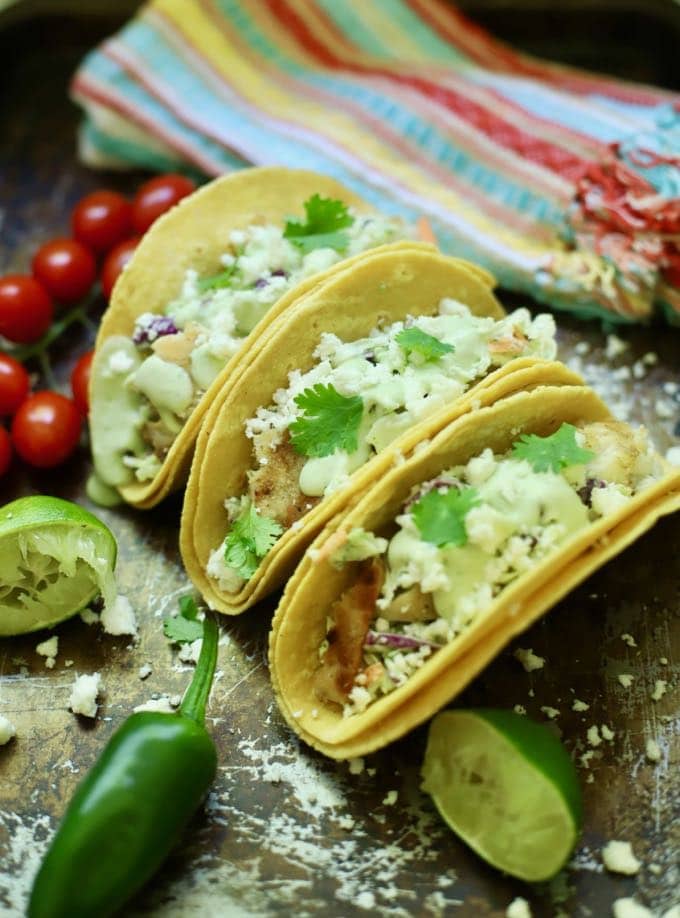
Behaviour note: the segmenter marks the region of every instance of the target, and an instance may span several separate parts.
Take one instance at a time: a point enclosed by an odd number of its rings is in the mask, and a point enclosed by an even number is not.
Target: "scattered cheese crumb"
[[[668,684],[666,680],[656,680],[655,683],[654,689],[651,695],[652,700],[657,701],[661,700],[665,694]]]
[[[144,680],[150,676],[153,670],[150,664],[145,664],[139,668],[138,672],[138,676],[140,680]]]
[[[133,609],[127,597],[119,594],[111,605],[103,610],[101,617],[101,623],[106,633],[116,636],[119,635],[129,635],[136,636],[138,632],[136,617]]]
[[[618,679],[619,683],[625,688],[629,689],[634,680],[634,676],[631,674],[619,674]]]
[[[648,739],[646,743],[645,752],[647,759],[651,762],[655,763],[660,761],[662,756],[661,748],[654,739]]]
[[[386,795],[382,802],[385,806],[391,806],[395,804],[398,797],[398,792],[395,790],[390,790]]]
[[[635,648],[638,646],[635,640],[631,634],[627,633],[621,634],[621,638],[629,647]]]
[[[605,349],[605,355],[608,360],[614,359],[626,351],[629,347],[629,343],[623,340],[614,334],[608,334]]]
[[[364,759],[360,757],[350,759],[348,763],[349,767],[349,772],[354,775],[363,773],[364,767]]]
[[[8,718],[3,715],[0,715],[0,745],[6,745],[16,734],[16,729],[13,723]]]
[[[601,744],[602,740],[599,733],[599,729],[597,725],[592,725],[587,732],[587,738],[588,742],[591,746],[596,747]]]
[[[158,698],[153,698],[146,702],[135,707],[133,712],[147,711],[165,713],[174,713],[174,708],[170,699],[166,694]]]
[[[514,712],[520,715],[526,715],[527,711],[526,712],[526,707],[520,704],[516,704],[513,708]]]
[[[104,687],[101,678],[100,673],[96,672],[92,675],[86,674],[76,677],[72,689],[69,701],[69,706],[74,714],[80,714],[87,717],[94,718],[97,712],[97,696],[102,692]]]
[[[588,750],[580,756],[580,760],[581,764],[584,768],[590,768],[590,760],[594,757],[596,753],[592,750]]]
[[[578,712],[584,712],[589,710],[590,705],[580,700],[575,699],[572,705],[572,710]]]
[[[615,737],[615,732],[605,724],[602,724],[600,729],[602,738],[608,741],[612,741]]]
[[[656,876],[661,875],[663,869],[660,864],[654,863],[650,863],[648,866],[649,871]]]
[[[615,900],[612,907],[612,911],[614,918],[654,918],[654,913],[644,906],[641,905],[632,898],[628,897]]]
[[[37,645],[35,649],[38,654],[45,657],[45,666],[48,668],[52,668],[55,666],[55,662],[58,651],[58,643],[59,639],[57,635],[54,636]]]
[[[375,897],[373,893],[369,891],[363,891],[355,898],[355,903],[360,909],[372,910],[375,906]]]
[[[196,663],[199,658],[202,645],[202,638],[199,638],[190,643],[183,643],[178,653],[178,659],[183,662],[192,663]]]
[[[673,446],[666,451],[665,458],[668,463],[674,466],[680,467],[680,446]]]
[[[546,659],[534,654],[532,648],[517,648],[514,652],[513,656],[522,664],[526,672],[531,672],[543,668]]]
[[[507,918],[532,918],[532,913],[528,901],[521,897],[516,897],[507,908],[505,914]]]
[[[85,624],[90,625],[98,623],[100,620],[100,616],[89,608],[84,608],[80,614],[80,618]]]
[[[549,706],[541,706],[540,710],[550,719],[554,719],[559,716],[560,712],[559,710],[553,707]]]
[[[668,658],[667,658],[664,656],[663,656],[659,658],[659,663],[662,665],[667,665],[668,663]]]
[[[630,843],[625,841],[611,840],[602,850],[602,857],[604,865],[609,871],[619,873],[626,875],[635,875],[640,869],[641,863],[635,856]]]

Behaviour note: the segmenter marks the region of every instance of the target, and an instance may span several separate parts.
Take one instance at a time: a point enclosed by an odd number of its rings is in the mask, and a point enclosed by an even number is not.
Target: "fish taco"
[[[457,415],[516,391],[552,381],[557,384],[582,382],[555,358],[554,321],[549,315],[532,316],[523,308],[506,315],[488,286],[465,263],[429,250],[383,249],[365,255],[348,269],[330,275],[269,326],[266,338],[236,381],[215,397],[199,437],[183,506],[180,539],[183,562],[192,581],[213,608],[231,615],[242,612],[285,582],[304,549],[334,512],[360,488],[403,460],[403,454]]]
[[[99,479],[136,507],[151,507],[186,480],[196,435],[211,398],[244,359],[276,314],[290,306],[301,292],[314,286],[316,279],[337,263],[348,263],[367,250],[416,236],[401,220],[374,213],[366,203],[330,177],[306,171],[270,167],[241,170],[203,186],[158,220],[144,237],[115,286],[97,337],[92,373],[90,425],[94,466]],[[491,284],[490,276],[476,268],[483,283]]]
[[[659,517],[680,508],[680,470],[673,469],[652,449],[646,432],[613,419],[605,405],[586,387],[545,387],[517,394],[461,417],[356,498],[354,504],[337,515],[313,543],[288,584],[272,624],[269,653],[273,683],[282,712],[293,729],[311,745],[332,758],[348,758],[379,749],[425,721],[463,689],[501,649],[581,581],[652,526]]]

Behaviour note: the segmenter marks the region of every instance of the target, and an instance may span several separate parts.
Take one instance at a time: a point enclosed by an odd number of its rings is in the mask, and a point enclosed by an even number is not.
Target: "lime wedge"
[[[115,599],[116,589],[113,573],[117,550],[115,538],[106,525],[82,506],[53,497],[37,495],[19,499],[4,506],[0,511],[0,636],[18,635],[51,626],[81,611],[96,596],[101,593],[106,605]]]
[[[477,709],[443,711],[431,723],[423,767],[423,789],[431,795],[443,819],[473,850],[494,867],[526,881],[541,881],[552,877],[566,862],[578,838],[581,822],[581,793],[574,765],[560,742],[548,728],[512,711]]]

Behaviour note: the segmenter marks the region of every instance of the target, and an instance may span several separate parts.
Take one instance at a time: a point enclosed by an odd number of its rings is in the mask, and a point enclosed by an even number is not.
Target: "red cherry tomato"
[[[134,236],[118,244],[107,256],[103,265],[100,278],[103,291],[107,299],[109,299],[115,283],[119,275],[125,266],[130,260],[136,248],[140,241],[141,237]]]
[[[23,365],[12,357],[0,352],[0,415],[13,415],[28,395],[30,387],[29,375]]]
[[[0,426],[0,477],[2,477],[7,471],[11,463],[12,455],[12,449],[10,436],[5,428]]]
[[[180,200],[193,192],[197,186],[193,181],[181,175],[170,173],[153,178],[142,185],[138,190],[133,200],[132,207],[132,219],[134,230],[141,235],[149,228],[156,219],[172,207]]]
[[[53,316],[53,307],[52,300],[43,286],[34,278],[28,275],[10,274],[0,278],[0,334],[9,340],[18,343],[30,343],[41,337],[50,326]]]
[[[61,394],[51,391],[41,391],[31,396],[22,403],[14,417],[11,428],[12,439],[15,450],[22,459],[30,465],[40,468],[50,468],[61,463],[72,454],[79,442],[82,418],[74,402]]]
[[[32,262],[32,270],[35,278],[41,282],[51,296],[57,301],[68,304],[78,301],[89,291],[97,276],[97,266],[94,256],[82,243],[71,239],[61,238],[48,241],[37,250]]]
[[[82,416],[87,416],[89,404],[89,383],[91,367],[94,351],[92,350],[82,355],[75,365],[71,373],[70,379],[74,402]]]
[[[75,238],[94,252],[101,253],[107,252],[128,235],[132,229],[132,205],[122,194],[107,190],[99,190],[87,195],[76,205],[72,215],[72,227]]]

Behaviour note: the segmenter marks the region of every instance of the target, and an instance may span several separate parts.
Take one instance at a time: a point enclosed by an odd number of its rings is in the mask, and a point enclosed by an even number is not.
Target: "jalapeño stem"
[[[190,719],[199,724],[203,724],[217,659],[219,630],[213,616],[206,612],[203,624],[203,636],[200,654],[192,680],[184,696],[179,710],[181,715]]]

